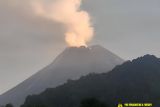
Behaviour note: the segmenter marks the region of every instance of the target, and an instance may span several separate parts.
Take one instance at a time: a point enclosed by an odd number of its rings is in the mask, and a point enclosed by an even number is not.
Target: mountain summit
[[[121,64],[125,61],[124,60],[112,53],[106,49],[98,45],[95,45],[90,47],[86,47],[82,46],[78,48],[76,47],[71,47],[67,48],[49,65],[40,71],[23,82],[14,88],[5,93],[0,96],[0,104],[12,103],[16,106],[17,106],[21,105],[24,101],[26,96],[34,94],[38,94],[43,91],[47,88],[53,88],[64,83],[69,79],[77,79],[82,76],[93,72],[98,73],[109,71],[115,67],[117,65]]]

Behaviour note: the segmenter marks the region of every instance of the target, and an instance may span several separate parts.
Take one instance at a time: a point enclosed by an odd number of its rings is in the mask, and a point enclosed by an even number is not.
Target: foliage
[[[6,104],[5,107],[13,107],[13,105],[11,104]]]
[[[105,103],[98,100],[94,98],[87,98],[89,99],[85,99],[81,101],[80,107],[107,107]]]

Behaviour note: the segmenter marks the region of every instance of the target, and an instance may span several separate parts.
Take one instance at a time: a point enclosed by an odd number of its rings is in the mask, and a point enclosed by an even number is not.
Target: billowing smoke
[[[84,46],[88,46],[85,44],[91,40],[94,33],[94,30],[91,23],[89,14],[85,11],[81,10],[80,8],[82,1],[83,0],[55,0],[49,3],[43,2],[45,1],[38,0],[33,2],[33,7],[36,13],[37,14],[41,16],[52,20],[63,24],[65,26],[66,30],[65,35],[65,39],[69,46],[74,46],[78,47],[83,45]]]

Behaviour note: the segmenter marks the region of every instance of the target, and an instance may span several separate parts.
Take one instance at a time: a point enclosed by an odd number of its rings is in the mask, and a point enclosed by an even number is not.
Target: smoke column
[[[89,14],[85,11],[81,10],[80,8],[82,1],[82,0],[55,0],[50,3],[47,3],[43,1],[40,0],[34,1],[32,6],[33,6],[35,13],[41,16],[52,20],[60,23],[64,24],[64,25],[66,29],[65,35],[65,39],[69,46],[74,46],[78,47],[84,45],[82,46],[87,46],[87,42],[88,42],[92,39],[94,32],[94,28],[93,28],[91,23]]]

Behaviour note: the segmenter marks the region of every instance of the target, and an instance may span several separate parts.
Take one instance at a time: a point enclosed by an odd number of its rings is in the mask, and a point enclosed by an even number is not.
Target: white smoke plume
[[[36,14],[41,16],[52,20],[63,24],[65,27],[66,28],[65,39],[69,46],[74,46],[78,47],[84,45],[82,46],[87,46],[87,42],[89,42],[92,38],[94,33],[94,29],[92,26],[90,16],[87,12],[80,9],[80,8],[82,1],[83,0],[55,0],[49,3],[44,2],[46,1],[37,0],[33,2],[32,3],[33,8],[36,13]]]

